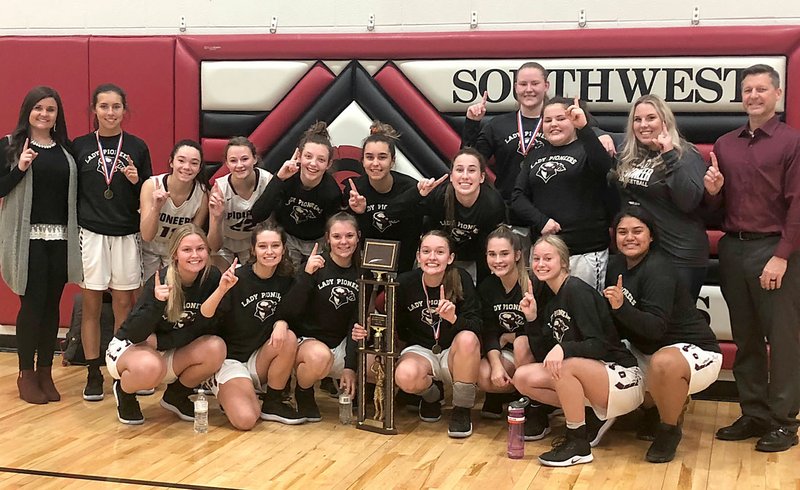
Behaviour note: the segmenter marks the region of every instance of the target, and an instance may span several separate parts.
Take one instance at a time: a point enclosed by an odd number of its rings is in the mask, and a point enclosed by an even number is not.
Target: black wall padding
[[[292,156],[303,133],[317,120],[329,123],[339,114],[343,111],[352,100],[353,82],[352,70],[348,67],[340,75],[305,113],[291,127],[267,153],[262,156],[262,167],[275,174],[285,161]]]
[[[261,122],[265,119],[269,112],[217,112],[203,111],[201,121],[201,138],[222,138],[226,139],[235,136],[247,136],[251,134]]]
[[[743,125],[747,122],[747,116],[743,113],[678,113],[676,117],[679,129],[686,139],[696,144],[705,143],[713,143],[722,135]],[[611,132],[624,132],[628,115],[619,113],[592,113],[602,129]],[[445,114],[444,118],[457,133],[461,134],[465,119],[465,115]],[[481,123],[487,123],[496,115],[487,115]]]
[[[449,172],[449,162],[435,151],[430,142],[411,125],[401,112],[394,106],[389,98],[379,87],[371,76],[359,65],[355,65],[354,72],[356,95],[355,99],[372,119],[376,119],[389,124],[402,134],[397,146],[422,175],[429,177],[437,177]]]
[[[698,114],[682,113],[676,115],[678,128],[686,139],[696,144],[705,143],[713,143],[721,136],[747,123],[747,116],[743,114],[720,113],[716,114]],[[624,132],[627,121],[627,114],[619,114],[613,115],[601,114],[595,116],[601,128],[611,132]]]
[[[392,104],[364,69],[356,62],[352,62],[337,78],[333,83],[263,158],[262,166],[274,174],[292,154],[304,131],[316,121],[320,120],[330,123],[355,99],[370,117],[390,124],[402,134],[398,147],[422,174],[429,177],[440,176],[448,171],[448,166],[426,141]]]

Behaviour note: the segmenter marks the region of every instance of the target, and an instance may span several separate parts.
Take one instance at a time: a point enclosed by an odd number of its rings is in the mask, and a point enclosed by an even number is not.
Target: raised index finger
[[[719,170],[718,162],[716,156],[714,152],[712,152],[714,151],[710,152],[710,158],[712,167],[718,170]]]
[[[621,273],[619,276],[618,274],[617,287],[621,289],[623,286],[623,278]]]
[[[155,277],[155,287],[157,288],[161,286],[160,274],[161,272],[161,267],[159,267],[156,272]]]
[[[577,96],[575,96],[573,100],[573,103],[576,108],[580,108],[579,101],[579,97]]]
[[[355,191],[357,195],[359,193],[353,181],[352,182],[352,178],[348,178],[348,181],[350,185],[351,191]]]
[[[234,273],[238,263],[238,256],[235,256],[233,261],[229,269],[232,273]]]
[[[299,159],[301,153],[299,148],[296,148],[291,160],[296,161]]]
[[[440,305],[441,303],[441,302],[445,301],[446,297],[445,296],[445,289],[443,283],[440,287]]]
[[[316,243],[315,243],[310,255],[313,256],[318,254],[318,247],[319,245],[317,241]]]
[[[482,105],[486,105],[488,98],[488,90],[485,90],[483,94],[482,103]]]
[[[435,181],[434,180],[433,187],[435,188],[450,177],[450,174],[445,174],[439,178]]]
[[[29,138],[26,138],[26,139],[23,146],[22,151],[23,152],[27,151],[29,148]]]

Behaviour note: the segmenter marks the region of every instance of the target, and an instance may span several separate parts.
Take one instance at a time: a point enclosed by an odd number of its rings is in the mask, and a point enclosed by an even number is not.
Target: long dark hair
[[[287,277],[292,277],[294,274],[294,266],[290,258],[286,247],[287,235],[284,229],[278,224],[272,220],[268,220],[258,224],[254,229],[251,236],[251,251],[255,261],[258,261],[255,257],[255,248],[260,234],[268,231],[277,233],[283,246],[283,254],[275,272],[278,276]]]
[[[446,221],[451,224],[448,228],[455,223],[455,217],[456,201],[455,190],[452,182],[449,182],[446,188],[444,197],[445,217]],[[471,147],[463,147],[453,158],[450,167],[450,173],[452,174],[454,164],[457,158],[462,155],[467,155],[476,158],[479,163],[480,171],[483,176],[486,172],[486,158],[478,151]]]
[[[461,301],[464,297],[463,286],[461,280],[461,276],[457,268],[452,264],[447,264],[442,284],[444,285],[445,293],[446,298],[454,303]],[[450,254],[454,253],[454,248],[452,240],[447,232],[438,229],[434,229],[422,235],[419,242],[421,247],[425,238],[429,236],[433,236],[441,238],[445,240]]]
[[[24,98],[20,108],[17,125],[11,134],[11,140],[6,152],[6,162],[9,167],[13,165],[21,153],[26,139],[30,138],[30,115],[35,105],[43,99],[51,97],[56,101],[57,111],[55,125],[50,131],[51,138],[59,145],[69,150],[71,149],[66,126],[63,105],[60,96],[56,90],[48,86],[36,86],[31,89]]]
[[[200,164],[198,172],[194,179],[195,182],[199,184],[204,191],[210,190],[209,176],[206,172],[206,167],[202,147],[198,142],[190,139],[184,139],[177,142],[171,151],[169,159],[170,163],[173,161],[179,149],[183,147],[190,147],[195,149],[199,152],[200,158]]]
[[[114,93],[120,96],[121,101],[124,111],[128,111],[127,96],[125,91],[117,85],[112,83],[105,83],[97,86],[92,93],[90,111],[93,115],[93,126],[95,130],[99,129],[99,122],[96,116],[95,110],[97,103],[99,94],[109,92]]]

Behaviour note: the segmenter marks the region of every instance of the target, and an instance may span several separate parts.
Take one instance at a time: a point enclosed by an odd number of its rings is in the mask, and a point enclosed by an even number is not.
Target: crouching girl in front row
[[[604,299],[595,289],[569,273],[569,250],[561,239],[552,235],[544,235],[533,246],[531,265],[536,278],[544,284],[538,302],[531,293],[524,294],[520,307],[527,319],[526,330],[534,358],[543,362],[519,366],[512,379],[517,390],[539,402],[563,408],[567,426],[566,437],[557,439],[552,449],[539,457],[540,463],[550,466],[568,466],[592,461],[591,447],[595,446],[617,417],[634,410],[643,402],[644,384],[635,358],[620,341]],[[541,405],[535,412],[536,421],[541,425],[541,434],[547,431],[549,421]]]
[[[139,391],[152,389],[162,382],[169,384],[161,401],[161,406],[175,413],[181,420],[194,421],[193,405],[189,397],[197,385],[218,370],[226,354],[225,343],[218,337],[209,334],[213,327],[211,320],[203,317],[199,312],[201,305],[217,287],[220,280],[220,272],[209,265],[209,248],[205,233],[192,223],[177,228],[171,238],[169,248],[170,262],[167,268],[156,273],[146,284],[136,305],[110,342],[106,355],[106,367],[115,380],[113,386],[120,423],[137,425],[145,421],[135,394]]]

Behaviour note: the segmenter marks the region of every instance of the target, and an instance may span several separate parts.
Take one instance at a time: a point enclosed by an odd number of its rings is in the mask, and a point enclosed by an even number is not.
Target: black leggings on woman
[[[67,240],[30,240],[27,287],[24,295],[20,297],[21,304],[16,323],[16,334],[20,370],[29,370],[34,368],[34,356],[38,352],[37,365],[41,367],[51,367],[58,333],[60,300],[67,278]]]

